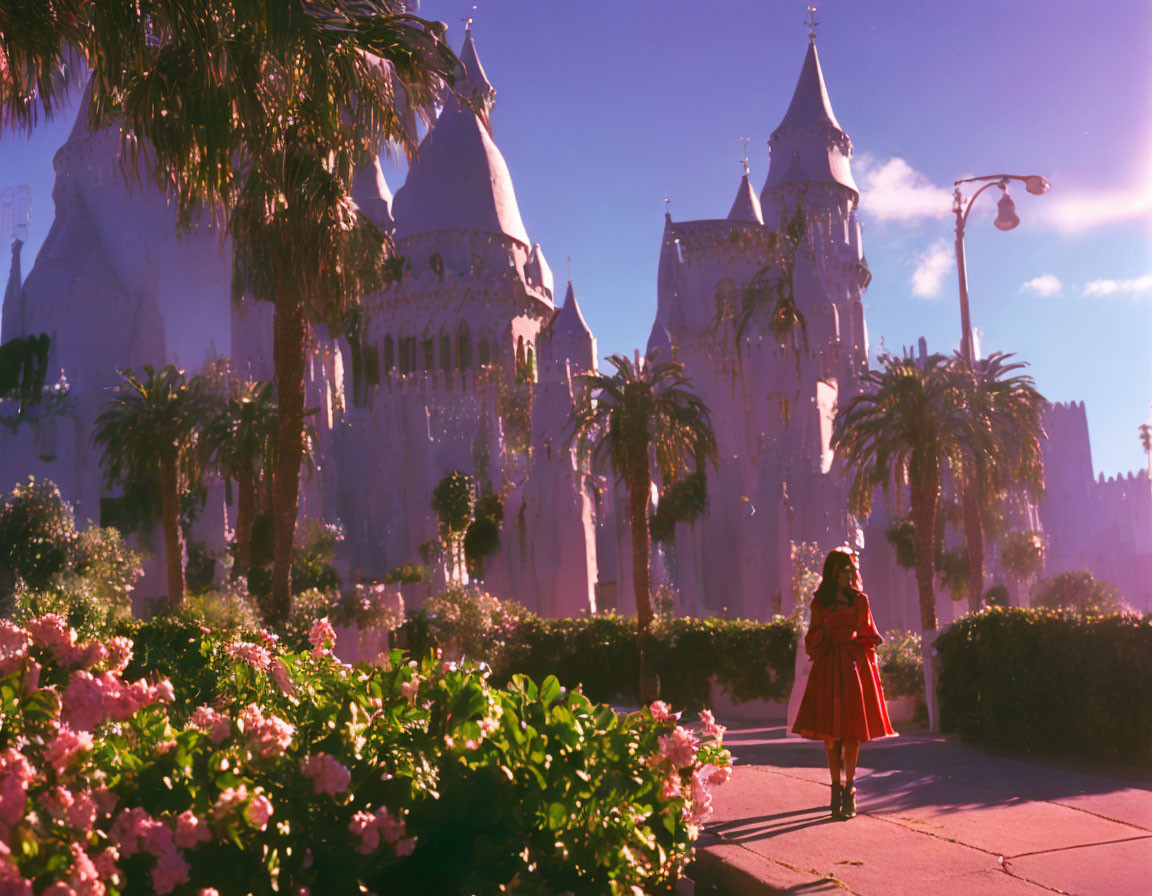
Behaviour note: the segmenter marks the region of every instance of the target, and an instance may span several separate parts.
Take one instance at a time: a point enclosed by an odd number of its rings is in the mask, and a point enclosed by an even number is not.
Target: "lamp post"
[[[956,218],[955,241],[961,311],[962,336],[961,341],[961,354],[971,369],[974,365],[975,359],[972,338],[964,244],[964,233],[969,214],[977,197],[988,188],[995,186],[1000,188],[1002,195],[998,203],[998,213],[994,223],[997,228],[1004,231],[1013,229],[1021,222],[1015,211],[1014,203],[1007,191],[1008,182],[1013,180],[1023,182],[1027,191],[1034,195],[1042,195],[1049,190],[1049,182],[1039,175],[1024,176],[1007,174],[998,174],[967,178],[955,181],[953,209]],[[984,183],[965,203],[961,190],[961,184],[979,182]]]

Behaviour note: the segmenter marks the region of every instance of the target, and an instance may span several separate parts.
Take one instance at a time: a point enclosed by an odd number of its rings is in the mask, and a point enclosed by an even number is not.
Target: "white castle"
[[[419,546],[437,535],[430,494],[446,472],[461,468],[506,499],[500,551],[486,563],[484,587],[548,616],[612,609],[634,613],[626,500],[612,479],[584,468],[565,431],[580,373],[596,367],[596,341],[581,313],[571,281],[558,306],[553,273],[521,219],[510,174],[487,120],[495,96],[468,31],[460,55],[466,104],[449,95],[394,199],[377,160],[357,173],[352,194],[363,211],[394,236],[404,275],[378,294],[365,296],[353,336],[316,328],[306,404],[319,407],[317,471],[302,481],[302,515],[344,523],[341,567],[350,576],[380,580],[391,567],[419,561]],[[869,353],[862,295],[870,280],[857,216],[860,195],[850,170],[851,142],[833,114],[814,41],[809,43],[791,103],[770,139],[771,167],[758,197],[745,172],[726,218],[675,223],[667,214],[658,263],[658,307],[648,347],[681,361],[713,414],[721,460],[707,475],[707,511],[654,554],[654,581],[678,594],[678,612],[763,618],[791,608],[792,544],[860,546],[866,586],[881,627],[919,628],[914,579],[898,566],[884,535],[892,512],[882,504],[866,522],[849,517],[839,462],[828,446],[836,407],[855,393]],[[82,519],[98,520],[107,497],[91,428],[122,368],[171,363],[195,370],[221,355],[251,378],[271,379],[271,306],[230,302],[231,253],[211,229],[178,235],[173,212],[158,192],[124,187],[115,132],[89,130],[83,105],[71,135],[56,156],[55,221],[28,277],[21,278],[20,241],[14,243],[0,339],[50,334],[50,369],[65,371],[75,412],[0,435],[0,489],[29,475],[54,479]],[[1047,574],[1084,567],[1115,583],[1138,608],[1152,609],[1152,491],[1146,471],[1108,482],[1094,481],[1083,405],[1055,406],[1048,415],[1047,495],[1015,522],[1049,537]],[[782,349],[764,321],[754,319],[740,336],[730,317],[743,287],[764,263],[767,232],[781,229],[799,206],[806,223],[794,275],[795,300],[807,324],[807,345]],[[531,381],[531,423],[510,434],[507,384],[518,376]],[[223,551],[227,509],[220,488],[201,524],[210,547]],[[964,611],[944,595],[939,603],[942,623]],[[990,581],[999,573],[992,553]]]

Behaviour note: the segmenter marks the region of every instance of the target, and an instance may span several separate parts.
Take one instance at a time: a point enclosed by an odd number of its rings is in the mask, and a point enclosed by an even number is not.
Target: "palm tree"
[[[204,431],[202,442],[205,456],[213,461],[217,470],[226,478],[235,478],[238,492],[237,497],[234,576],[248,576],[250,563],[252,528],[258,508],[257,486],[262,474],[266,475],[269,464],[274,460],[277,431],[277,408],[272,383],[246,381],[235,387],[230,395],[215,402],[215,409]]]
[[[934,681],[929,650],[937,622],[934,583],[935,572],[936,522],[943,469],[954,462],[965,426],[961,399],[943,355],[931,355],[921,363],[910,355],[901,358],[882,354],[879,368],[867,371],[860,379],[862,391],[839,410],[834,421],[831,447],[843,461],[850,484],[849,499],[852,511],[863,518],[870,512],[874,493],[879,486],[886,496],[893,481],[898,492],[905,482],[908,487],[915,541],[914,554],[925,661],[924,674],[933,727],[937,724],[934,715]]]
[[[1142,446],[1148,459],[1148,466],[1149,476],[1152,477],[1152,424],[1145,424],[1139,425],[1138,430]]]
[[[974,369],[958,354],[951,360],[950,371],[964,400],[963,412],[968,418],[968,436],[961,445],[959,475],[962,491],[965,536],[968,564],[968,607],[974,612],[980,609],[984,588],[984,537],[983,512],[986,495],[999,493],[1011,485],[1022,485],[1032,495],[1042,490],[1044,477],[1041,443],[1045,436],[1041,417],[1048,401],[1036,390],[1032,377],[1013,373],[1028,366],[1020,362],[1009,363],[1012,354],[998,352],[976,362]]]
[[[121,371],[123,381],[96,420],[95,443],[103,447],[102,461],[108,486],[145,487],[154,504],[159,504],[165,547],[168,587],[168,610],[179,610],[184,604],[185,584],[183,561],[184,541],[181,525],[181,493],[201,480],[197,453],[198,426],[204,411],[204,401],[199,379],[186,380],[183,372],[169,365],[157,372],[150,366],[145,367],[143,380],[131,368]]]
[[[312,0],[306,3],[238,3],[233,0],[141,0],[135,3],[92,3],[87,0],[64,0],[30,5],[20,0],[0,0],[0,122],[31,128],[39,114],[54,115],[85,65],[92,69],[89,110],[92,126],[120,125],[128,175],[140,178],[138,162],[145,161],[152,179],[175,199],[180,222],[187,226],[210,212],[231,236],[235,261],[234,292],[274,303],[274,357],[279,430],[274,474],[274,569],[270,616],[282,619],[289,610],[291,563],[303,445],[305,366],[312,324],[325,322],[335,331],[347,307],[382,284],[391,250],[386,238],[357,210],[349,192],[355,166],[394,141],[408,156],[415,150],[417,135],[406,123],[403,106],[427,120],[459,61],[444,43],[444,27],[405,13],[403,0]]]
[[[672,483],[691,461],[699,471],[708,460],[716,460],[716,443],[708,409],[694,392],[681,364],[675,361],[656,362],[656,350],[641,359],[638,354],[635,363],[617,354],[607,358],[617,371],[611,376],[592,372],[580,376],[583,385],[569,421],[572,442],[586,438],[592,445],[593,460],[608,463],[627,486],[633,558],[633,583],[637,612],[637,641],[640,659],[641,697],[646,703],[652,696],[646,670],[647,639],[653,616],[650,591],[650,530],[649,509],[653,459],[665,483]]]

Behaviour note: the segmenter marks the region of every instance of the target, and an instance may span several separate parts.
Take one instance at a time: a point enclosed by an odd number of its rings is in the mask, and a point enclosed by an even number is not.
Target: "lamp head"
[[[1007,231],[1013,229],[1019,225],[1020,220],[1015,211],[1014,203],[1006,190],[998,203],[998,213],[994,223],[997,228],[1003,231]]]
[[[1025,178],[1026,189],[1030,194],[1037,195],[1042,195],[1048,191],[1050,186],[1046,178],[1039,175],[1032,175]]]

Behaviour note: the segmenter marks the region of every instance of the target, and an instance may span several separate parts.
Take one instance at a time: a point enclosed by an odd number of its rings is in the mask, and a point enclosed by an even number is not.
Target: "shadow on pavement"
[[[1114,793],[1132,788],[1149,789],[1152,775],[1148,770],[1086,762],[1076,764],[1084,770],[1069,767],[1074,760],[1008,756],[962,742],[958,737],[934,735],[923,731],[908,731],[899,736],[862,744],[856,780],[862,811],[881,812],[913,809],[927,804],[955,811],[984,806],[997,806],[1016,801],[1058,801],[1063,798]],[[822,743],[789,737],[783,725],[764,726],[746,723],[732,723],[724,740],[739,765],[768,766],[781,773],[797,772],[797,776],[826,783],[827,777],[812,773],[826,768]]]

